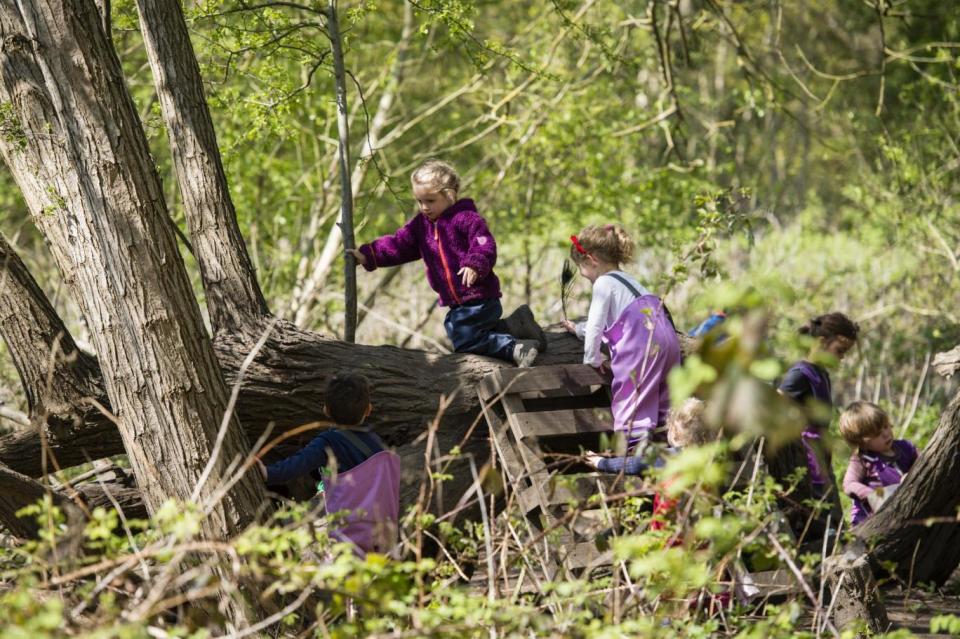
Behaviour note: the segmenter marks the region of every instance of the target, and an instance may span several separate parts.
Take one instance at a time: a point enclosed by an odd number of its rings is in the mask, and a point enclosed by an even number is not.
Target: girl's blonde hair
[[[865,440],[879,435],[887,425],[892,425],[888,414],[876,404],[864,401],[855,401],[848,405],[839,418],[839,429],[843,438],[851,447],[859,448]]]
[[[591,255],[597,259],[608,263],[618,265],[631,262],[634,256],[635,246],[633,239],[622,226],[613,224],[605,225],[591,225],[584,228],[578,236],[574,236],[570,252],[571,259],[578,264],[586,260],[587,256]]]
[[[460,187],[460,178],[455,168],[450,164],[438,159],[427,159],[411,174],[411,182],[413,186],[424,186],[439,193],[443,193],[456,200]]]
[[[667,437],[670,445],[679,448],[695,445],[703,445],[715,439],[716,432],[705,424],[702,418],[705,406],[702,400],[690,397],[678,408],[670,411],[667,420]]]

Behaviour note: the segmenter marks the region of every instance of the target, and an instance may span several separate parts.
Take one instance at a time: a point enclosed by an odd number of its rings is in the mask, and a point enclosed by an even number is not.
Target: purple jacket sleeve
[[[383,236],[370,243],[360,246],[358,250],[367,258],[364,267],[367,271],[372,271],[379,267],[395,266],[420,259],[421,254],[417,236],[414,227],[418,216],[415,216],[393,234]]]
[[[862,500],[866,500],[869,495],[873,492],[872,488],[863,483],[866,473],[859,455],[855,453],[851,457],[848,467],[843,480],[843,489],[844,493],[852,497],[856,497]]]
[[[468,251],[460,261],[461,267],[468,267],[477,272],[478,279],[482,279],[490,273],[496,262],[497,255],[496,242],[489,230],[483,217],[477,213],[472,212],[466,215],[463,223],[468,239]]]
[[[919,452],[915,445],[908,440],[901,440],[906,448],[906,459],[905,461],[906,467],[903,472],[908,472],[916,462],[919,456]]]

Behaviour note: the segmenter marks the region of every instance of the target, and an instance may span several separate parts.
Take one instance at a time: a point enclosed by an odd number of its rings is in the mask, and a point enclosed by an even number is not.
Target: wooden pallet
[[[581,577],[593,570],[608,568],[613,560],[610,553],[597,547],[597,538],[617,527],[610,510],[590,502],[592,496],[640,491],[642,479],[596,472],[576,460],[584,450],[598,450],[601,437],[614,431],[609,396],[609,379],[585,364],[518,369],[504,368],[485,376],[478,387],[479,400],[506,483],[510,486],[512,498],[528,525],[526,542],[536,550],[541,577],[552,581],[560,572]],[[731,566],[731,578],[742,601],[752,601],[796,593],[800,588],[788,570],[750,571],[739,558]],[[744,489],[756,475],[765,470],[755,445],[746,451],[738,466],[742,470],[731,477],[729,488]]]
[[[613,424],[609,396],[609,380],[590,367],[581,364],[523,369],[502,369],[486,376],[478,386],[478,394],[502,471],[512,491],[512,497],[529,524],[528,542],[537,547],[544,567],[543,576],[551,580],[559,569],[579,574],[611,563],[610,552],[598,548],[597,538],[614,526],[609,509],[590,498],[635,489],[641,484],[639,479],[595,472],[578,460],[584,450],[597,450],[602,436],[612,434]]]

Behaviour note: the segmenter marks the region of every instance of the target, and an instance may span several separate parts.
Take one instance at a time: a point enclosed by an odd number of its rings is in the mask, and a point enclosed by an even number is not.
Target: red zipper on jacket
[[[437,244],[439,254],[449,288],[457,305],[461,305],[462,303],[456,292],[454,284],[439,236],[438,224],[435,220],[434,225],[434,230],[435,240]]]

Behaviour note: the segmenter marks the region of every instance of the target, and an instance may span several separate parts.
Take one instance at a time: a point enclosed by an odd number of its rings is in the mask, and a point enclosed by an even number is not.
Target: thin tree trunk
[[[269,311],[258,282],[237,222],[198,65],[181,8],[178,0],[137,0],[141,29],[150,62],[166,127],[192,242],[192,247],[200,268],[210,320],[215,333],[222,331],[235,332],[268,315]]]
[[[380,97],[376,111],[370,122],[359,154],[350,178],[352,199],[356,197],[375,155],[381,146],[381,133],[386,125],[395,100],[397,90],[402,80],[409,44],[414,31],[414,18],[412,5],[405,1],[403,26],[389,78]],[[311,263],[304,257],[298,268],[298,274],[303,273],[303,284],[294,290],[291,308],[294,313],[294,323],[303,328],[315,303],[316,296],[326,279],[341,244],[341,229],[335,223],[332,227],[319,257]],[[311,235],[320,227],[311,222]],[[319,211],[315,220],[321,216]],[[306,275],[309,265],[309,276]]]
[[[353,224],[353,207],[352,188],[350,178],[349,127],[346,88],[346,75],[344,65],[341,35],[337,15],[335,0],[330,0],[327,9],[327,29],[333,53],[337,106],[339,171],[341,186],[341,214],[340,229],[345,249],[355,249],[355,242]],[[351,343],[355,342],[357,314],[356,260],[352,254],[347,253],[344,262],[345,299],[344,340]]]

